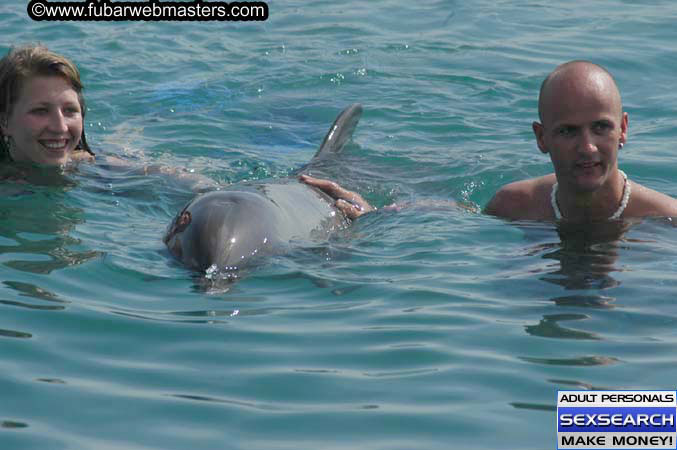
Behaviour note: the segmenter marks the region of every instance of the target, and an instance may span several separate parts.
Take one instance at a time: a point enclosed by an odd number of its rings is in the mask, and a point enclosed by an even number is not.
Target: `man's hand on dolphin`
[[[343,188],[335,182],[329,180],[316,178],[305,175],[300,175],[298,179],[302,182],[315,187],[321,190],[331,197],[336,199],[335,206],[347,217],[354,220],[362,215],[375,210],[360,194]]]

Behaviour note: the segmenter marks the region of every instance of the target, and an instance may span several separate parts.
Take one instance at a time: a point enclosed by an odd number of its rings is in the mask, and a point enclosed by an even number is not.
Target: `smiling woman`
[[[29,45],[10,50],[0,61],[0,170],[0,180],[27,182],[32,172],[30,166],[54,167],[63,168],[82,161],[94,162],[95,157],[86,140],[84,128],[85,103],[83,93],[83,87],[78,69],[70,60],[39,45]],[[104,155],[98,161],[109,169],[125,171],[130,174],[169,176],[195,192],[215,187],[216,183],[207,177],[177,168],[153,164],[133,164],[116,156]]]
[[[79,73],[74,64],[64,57],[56,54],[41,46],[27,46],[11,50],[0,62],[0,160],[4,161],[29,162],[52,166],[63,166],[70,161],[85,160],[93,160],[94,156],[86,142],[83,124],[85,108],[82,85]]]

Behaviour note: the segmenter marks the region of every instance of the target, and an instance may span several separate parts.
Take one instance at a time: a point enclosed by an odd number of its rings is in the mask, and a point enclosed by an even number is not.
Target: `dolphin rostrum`
[[[329,233],[346,226],[350,221],[334,206],[334,200],[319,190],[292,178],[281,178],[239,183],[223,189],[199,195],[192,200],[178,213],[169,226],[163,240],[172,255],[188,267],[209,273],[216,270],[228,279],[238,278],[241,270],[252,266],[263,257],[283,251],[293,240],[326,239]],[[339,114],[313,158],[301,171],[310,169],[332,155],[339,153],[353,134],[362,112],[361,104],[353,104]]]

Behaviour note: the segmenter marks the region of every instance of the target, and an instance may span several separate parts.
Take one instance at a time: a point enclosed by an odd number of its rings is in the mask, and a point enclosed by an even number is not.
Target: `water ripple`
[[[21,422],[10,420],[2,420],[4,421],[0,421],[0,427],[10,429],[16,429],[27,428],[29,425],[23,422]]]
[[[28,339],[33,337],[32,334],[24,332],[12,330],[2,329],[0,329],[0,336],[23,339]]]
[[[593,355],[591,356],[584,356],[573,358],[547,358],[525,357],[520,357],[521,360],[537,364],[541,364],[559,366],[559,365],[568,366],[604,366],[618,363],[620,360],[614,357],[600,356]]]

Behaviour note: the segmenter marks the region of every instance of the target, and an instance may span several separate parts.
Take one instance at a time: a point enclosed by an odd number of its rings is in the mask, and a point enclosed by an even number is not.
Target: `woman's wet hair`
[[[83,120],[83,129],[79,144],[76,149],[82,150],[94,155],[86,140],[84,128],[85,104],[83,92],[83,87],[77,67],[67,58],[52,52],[42,45],[30,45],[11,49],[6,56],[0,60],[0,119],[6,124],[14,106],[17,101],[24,83],[29,79],[36,76],[59,76],[66,80],[77,94]],[[0,159],[9,159],[9,149],[0,129]]]

